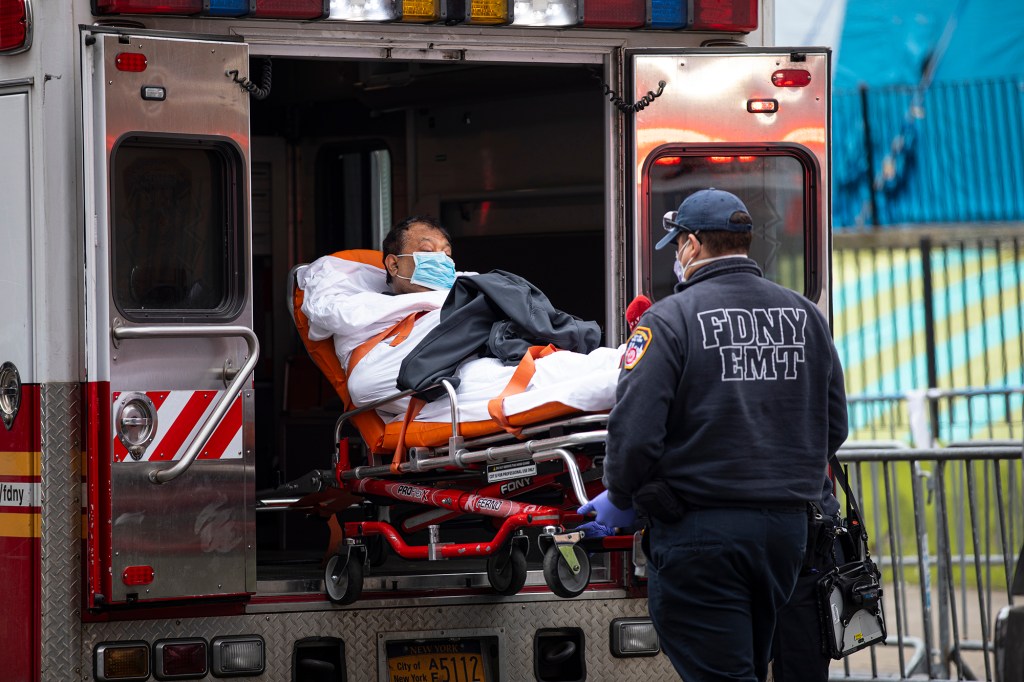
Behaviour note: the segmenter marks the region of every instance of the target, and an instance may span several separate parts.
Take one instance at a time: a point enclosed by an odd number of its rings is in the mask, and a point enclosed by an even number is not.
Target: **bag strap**
[[[351,353],[347,369],[349,373],[376,345],[388,338],[394,336],[390,345],[394,347],[406,340],[411,333],[415,322],[425,312],[416,312],[407,316],[394,325],[388,328],[359,345]]]
[[[860,543],[863,549],[863,560],[870,557],[867,541],[867,532],[864,524],[864,520],[855,496],[851,487],[845,470],[834,453],[829,456],[829,462],[833,475],[845,492],[850,520],[859,527],[860,535]]]
[[[524,355],[504,390],[496,397],[488,401],[488,413],[499,425],[509,433],[517,437],[521,434],[522,428],[511,425],[504,411],[503,403],[505,398],[511,395],[522,393],[526,390],[536,371],[535,360],[549,355],[559,350],[550,344],[546,346],[531,346]]]

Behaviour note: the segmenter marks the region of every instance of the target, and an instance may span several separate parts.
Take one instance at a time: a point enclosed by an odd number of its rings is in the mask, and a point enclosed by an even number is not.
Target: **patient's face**
[[[431,252],[440,251],[452,256],[452,251],[451,245],[441,232],[427,225],[421,224],[415,224],[405,233],[401,253],[410,254],[420,251]],[[399,258],[393,255],[388,257],[386,265],[392,275],[391,289],[396,294],[412,293],[429,291],[428,288],[410,283],[409,279],[413,274],[415,263],[413,258]]]

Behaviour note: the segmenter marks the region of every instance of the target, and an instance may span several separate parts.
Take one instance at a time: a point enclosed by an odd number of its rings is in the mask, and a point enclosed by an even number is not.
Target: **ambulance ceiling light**
[[[258,18],[281,19],[314,20],[326,17],[328,12],[328,0],[255,0],[255,8],[251,16]]]
[[[115,14],[147,14],[170,15],[191,15],[200,13],[203,8],[203,0],[94,0],[94,14],[100,15]]]
[[[0,0],[0,54],[15,54],[26,51],[31,47],[32,39],[32,12],[30,0]]]
[[[330,0],[329,15],[329,20],[361,22],[384,22],[396,20],[400,18],[401,3],[396,0]]]
[[[550,27],[568,27],[577,25],[582,19],[581,7],[585,0],[515,0],[513,10],[513,26]]]
[[[688,28],[695,30],[747,33],[756,29],[758,25],[757,0],[692,0],[692,14]]]
[[[584,0],[583,17],[583,26],[595,28],[630,28],[643,26],[647,20],[647,0]]]
[[[472,25],[501,25],[510,23],[513,19],[512,0],[466,0],[465,13],[465,23]]]
[[[646,24],[648,28],[657,29],[677,29],[685,27],[687,23],[687,9],[685,0],[650,0],[650,9]]]
[[[225,17],[237,17],[246,15],[255,10],[255,0],[203,0],[203,7],[202,14],[206,16]]]

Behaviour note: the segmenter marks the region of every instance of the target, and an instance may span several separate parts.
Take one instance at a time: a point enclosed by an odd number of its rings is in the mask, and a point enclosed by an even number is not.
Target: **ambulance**
[[[0,676],[5,680],[441,680],[461,682],[672,679],[649,622],[640,558],[631,549],[594,555],[587,589],[571,600],[554,594],[542,579],[536,546],[529,547],[527,584],[511,597],[491,590],[481,562],[442,559],[407,562],[371,546],[361,598],[341,605],[325,594],[323,565],[332,525],[308,508],[337,452],[338,397],[311,362],[295,332],[288,285],[291,268],[342,249],[377,249],[389,228],[409,215],[433,215],[450,231],[459,270],[510,270],[538,286],[558,308],[601,323],[606,346],[622,344],[628,331],[623,313],[634,296],[667,297],[675,284],[670,255],[652,248],[663,233],[662,216],[694,190],[713,186],[739,194],[755,217],[754,255],[768,276],[830,309],[830,50],[772,46],[775,11],[768,0],[0,0],[0,583]],[[528,486],[521,471],[505,481],[509,497]],[[338,513],[358,514],[369,502],[356,499]]]

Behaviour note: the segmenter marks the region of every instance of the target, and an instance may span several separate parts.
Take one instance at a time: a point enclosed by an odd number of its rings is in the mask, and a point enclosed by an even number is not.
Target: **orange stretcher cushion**
[[[336,354],[332,339],[311,341],[308,336],[309,320],[301,311],[305,293],[296,286],[293,296],[293,305],[297,330],[310,356],[336,391],[347,409],[355,409],[347,388],[347,377]],[[402,421],[385,424],[374,409],[355,416],[351,419],[369,449],[375,454],[390,454],[397,448]],[[405,447],[433,447],[445,445],[453,432],[450,422],[413,422],[408,425],[405,436]],[[522,427],[580,412],[582,410],[552,401],[522,413],[508,416],[508,422],[513,426]],[[502,432],[504,428],[493,419],[460,423],[460,436],[470,439]],[[344,250],[331,255],[337,258],[362,263],[383,269],[382,252],[373,250]]]

